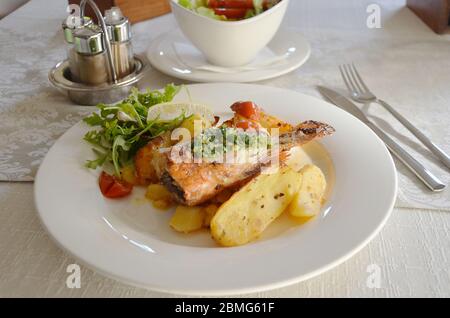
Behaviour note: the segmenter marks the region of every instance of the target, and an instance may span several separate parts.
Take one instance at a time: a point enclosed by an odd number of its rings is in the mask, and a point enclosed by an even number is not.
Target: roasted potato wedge
[[[138,180],[137,178],[135,169],[133,165],[128,165],[124,167],[123,167],[120,172],[123,180],[131,184],[136,185],[138,184]]]
[[[167,210],[171,207],[172,207],[174,202],[173,202],[171,193],[167,190],[167,188],[160,184],[150,184],[147,188],[146,192],[145,197],[152,202],[152,205],[156,208],[160,210]]]
[[[215,204],[209,204],[203,208],[204,214],[203,226],[206,228],[209,228],[212,219],[218,210],[219,208],[219,206]]]
[[[195,137],[195,133],[199,133],[203,130],[210,128],[212,125],[208,120],[200,115],[196,114],[195,114],[190,117],[185,120],[184,120],[180,126],[180,128],[184,128],[188,130],[190,133],[191,137]],[[198,125],[198,127],[195,126]]]
[[[169,209],[173,206],[173,202],[169,201],[161,200],[155,200],[157,201],[152,201],[152,203],[153,207],[159,210],[163,210],[164,211]]]
[[[306,165],[298,172],[302,175],[300,189],[290,204],[287,210],[293,217],[308,218],[318,215],[321,209],[327,184],[325,177],[321,170],[317,166],[311,165]]]
[[[271,222],[281,215],[291,202],[300,188],[301,180],[299,173],[288,167],[284,167],[272,174],[264,174],[259,176],[250,182],[237,192],[226,202],[221,206],[211,221],[211,230],[212,236],[221,246],[237,246],[245,244],[258,238]]]
[[[189,207],[181,205],[177,207],[175,212],[170,221],[170,225],[175,231],[183,233],[190,233],[199,230],[203,227],[203,224],[205,216],[203,209],[200,207]]]
[[[158,201],[162,200],[166,201],[170,201],[172,200],[172,196],[170,192],[169,192],[167,188],[160,184],[150,184],[147,188],[146,194],[145,195],[147,199],[154,201]]]

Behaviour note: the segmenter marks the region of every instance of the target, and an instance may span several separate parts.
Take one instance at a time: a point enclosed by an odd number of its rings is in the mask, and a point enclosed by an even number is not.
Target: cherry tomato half
[[[250,101],[246,101],[244,102],[238,102],[234,103],[231,107],[232,110],[239,115],[252,120],[257,121],[259,120],[261,111],[259,107],[254,103]]]
[[[132,192],[133,185],[117,178],[118,177],[112,176],[105,172],[102,172],[99,179],[99,186],[102,193],[105,197],[110,198],[119,198],[124,197],[128,195]]]

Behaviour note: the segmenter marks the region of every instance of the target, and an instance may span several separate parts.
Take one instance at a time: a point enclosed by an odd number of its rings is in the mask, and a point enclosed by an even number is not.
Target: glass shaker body
[[[73,78],[74,81],[88,85],[95,86],[110,82],[112,77],[109,70],[108,63],[108,59],[106,51],[101,52],[94,54],[89,54],[77,52],[73,49],[73,60],[74,62],[72,75],[76,76],[77,79]],[[71,70],[72,73],[72,67]]]
[[[132,46],[131,41],[127,41],[123,42],[111,42],[111,47],[112,51],[113,61],[119,79],[124,77],[130,74],[134,71],[134,60]]]
[[[77,25],[74,20],[69,26],[67,18],[62,22],[62,26],[65,40],[67,44],[67,57],[69,64],[69,66],[71,77],[70,79],[75,82],[79,82],[80,80],[78,72],[78,68],[76,66],[76,50],[74,46],[74,38],[73,33],[78,30],[84,27],[91,27],[93,24],[91,17],[84,17],[84,19],[80,20]]]
[[[71,79],[74,82],[80,82],[80,75],[78,71],[77,62],[77,53],[74,46],[72,44],[68,49],[67,53],[69,65],[69,67]]]
[[[74,32],[74,52],[72,57],[73,61],[73,72],[77,78],[77,82],[88,85],[94,86],[104,84],[110,82],[112,77],[110,73],[107,53],[103,45],[104,41],[104,35],[102,31],[99,27],[86,27]]]
[[[125,17],[123,15],[121,11],[118,7],[113,7],[109,10],[106,10],[105,15],[105,20],[108,30],[108,35],[111,45],[113,61],[117,74],[118,79],[125,77],[134,71],[134,58],[131,40],[131,30],[129,20]]]

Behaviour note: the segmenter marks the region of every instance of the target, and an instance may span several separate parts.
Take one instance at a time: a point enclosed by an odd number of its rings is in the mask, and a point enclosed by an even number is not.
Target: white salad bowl
[[[272,8],[252,18],[236,21],[221,21],[200,15],[179,5],[177,0],[170,0],[172,11],[182,31],[185,35],[206,57],[211,64],[226,67],[232,67],[244,65],[252,61],[257,55],[270,41],[278,30],[284,16],[290,0],[283,0]]]

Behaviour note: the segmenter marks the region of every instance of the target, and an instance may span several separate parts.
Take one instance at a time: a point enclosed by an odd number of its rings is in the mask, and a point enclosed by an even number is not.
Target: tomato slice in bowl
[[[213,9],[216,15],[222,15],[226,17],[228,19],[237,20],[242,19],[245,17],[247,10],[248,9],[242,8],[215,8]]]
[[[254,8],[254,4],[253,0],[208,0],[206,5],[210,8],[229,8],[252,9]]]

